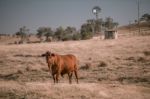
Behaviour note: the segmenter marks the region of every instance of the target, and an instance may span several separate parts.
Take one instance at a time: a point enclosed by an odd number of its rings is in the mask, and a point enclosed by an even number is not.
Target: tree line
[[[61,27],[61,26],[57,28],[56,28],[55,32],[51,27],[39,27],[37,30],[36,36],[42,41],[42,38],[43,36],[46,37],[45,41],[51,41],[51,39],[54,39],[59,41],[74,40],[83,40],[92,38],[93,36],[99,34],[104,31],[109,29],[113,29],[119,25],[118,23],[113,21],[113,18],[109,17],[104,18],[106,19],[102,19],[102,18],[97,20],[93,19],[88,19],[85,23],[84,22],[81,26],[80,30],[78,30],[74,27],[71,27],[69,26],[65,28]],[[29,29],[28,29],[24,26],[20,28],[18,32],[15,33],[15,35],[19,36],[23,42],[28,36],[29,34]],[[141,16],[140,21],[150,22],[150,14],[146,13]]]
[[[42,37],[45,37],[46,38],[45,41],[49,41],[54,40],[60,41],[75,40],[83,40],[92,38],[93,36],[98,34],[107,29],[112,29],[116,26],[118,26],[118,23],[113,21],[114,20],[110,17],[106,17],[108,18],[102,19],[102,18],[97,20],[93,19],[88,19],[85,23],[84,22],[81,26],[80,30],[78,30],[74,27],[67,26],[69,27],[64,28],[61,26],[57,28],[54,30],[50,27],[39,27],[37,30],[36,36],[42,41]],[[23,41],[28,37],[29,33],[29,29],[28,29],[24,26],[20,28],[18,32],[14,33],[18,36],[20,36],[22,41]]]
[[[61,27],[56,28],[56,29],[54,32],[51,27],[39,27],[37,30],[37,34],[36,35],[41,39],[44,35],[46,37],[46,41],[49,41],[49,39],[51,36],[53,40],[54,39],[58,41],[74,40],[79,40],[80,39],[79,34],[75,27],[71,27],[69,26],[65,28],[64,28],[60,26]]]

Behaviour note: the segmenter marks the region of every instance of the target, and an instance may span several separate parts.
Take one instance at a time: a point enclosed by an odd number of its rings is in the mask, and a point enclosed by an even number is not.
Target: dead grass
[[[26,99],[42,99],[40,98],[49,99],[71,99],[92,99],[111,99],[134,99],[148,99],[150,90],[149,88],[141,87],[142,86],[129,85],[111,84],[107,84],[89,83],[71,84],[72,85],[64,83],[56,84],[55,85],[48,82],[37,82],[19,83],[14,82],[10,81],[12,82],[2,82],[2,85],[0,85],[0,96],[3,98],[8,99],[12,98],[19,99],[21,98]],[[144,92],[142,95],[141,92]],[[131,90],[129,91],[126,90]]]
[[[105,40],[95,39],[79,41],[56,42],[48,43],[33,44],[11,45],[0,45],[0,98],[5,99],[9,99],[13,98],[20,99],[20,98],[25,99],[78,99],[150,99],[149,91],[150,93],[150,79],[149,81],[150,73],[150,57],[149,53],[150,45],[150,36],[140,36],[138,37],[125,37],[120,39],[114,40]],[[46,63],[45,58],[39,57],[42,54],[48,50],[57,53],[62,54],[66,54],[70,53],[76,55],[79,61],[79,83],[81,84],[76,85],[74,74],[73,77],[73,84],[71,85],[68,84],[68,79],[67,75],[64,75],[64,78],[60,78],[60,84],[54,85]]]

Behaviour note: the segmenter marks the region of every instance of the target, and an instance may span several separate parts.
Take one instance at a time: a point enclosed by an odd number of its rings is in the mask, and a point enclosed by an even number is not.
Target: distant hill
[[[118,29],[119,34],[138,34],[139,28],[137,23],[133,23],[133,24],[122,26],[121,25]],[[140,34],[143,35],[150,35],[150,22],[141,22],[140,25]]]

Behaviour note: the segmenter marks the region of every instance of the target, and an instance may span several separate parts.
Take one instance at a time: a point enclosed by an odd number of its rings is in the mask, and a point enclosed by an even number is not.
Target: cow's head
[[[50,64],[54,64],[55,60],[55,56],[57,56],[55,54],[50,52],[50,51],[45,52],[47,53],[42,54],[43,58],[45,55],[47,63]]]

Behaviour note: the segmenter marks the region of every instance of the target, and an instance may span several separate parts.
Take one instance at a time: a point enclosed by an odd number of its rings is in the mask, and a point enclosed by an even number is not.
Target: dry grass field
[[[31,44],[9,45],[1,44],[0,47],[0,99],[150,99],[150,36],[134,36],[132,37],[125,37],[119,38],[115,40],[104,40],[96,39],[77,41],[56,42]],[[68,76],[66,75],[62,78],[60,78],[60,84],[53,84],[53,80],[48,70],[48,68],[44,57],[35,57],[42,54],[48,50],[60,54],[66,54],[70,53],[75,55],[79,60],[79,84],[76,84],[74,74],[73,77],[73,84],[69,85]]]

